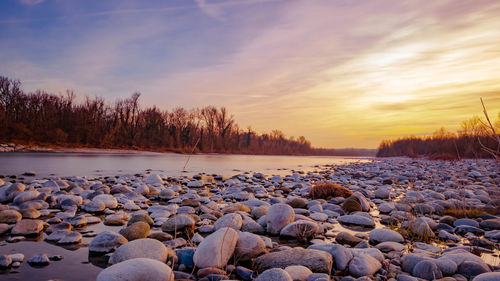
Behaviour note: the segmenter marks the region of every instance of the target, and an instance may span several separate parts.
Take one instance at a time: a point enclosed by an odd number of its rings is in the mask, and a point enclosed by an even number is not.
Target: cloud
[[[202,12],[211,17],[218,19],[220,19],[222,13],[221,8],[215,5],[208,4],[206,0],[196,0],[196,2],[198,6],[201,10]]]
[[[20,4],[21,3],[25,5],[36,5],[41,3],[45,1],[46,0],[20,0]]]

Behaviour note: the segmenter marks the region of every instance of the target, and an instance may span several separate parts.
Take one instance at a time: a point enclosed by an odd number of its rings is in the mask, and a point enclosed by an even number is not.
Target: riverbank
[[[0,180],[0,219],[1,247],[0,264],[5,266],[4,277],[37,280],[57,279],[62,280],[121,280],[116,276],[128,276],[136,281],[149,275],[150,280],[225,280],[353,280],[364,276],[365,280],[411,280],[447,277],[457,280],[497,280],[499,274],[500,210],[500,173],[496,162],[485,160],[471,160],[450,162],[404,159],[383,159],[361,163],[320,165],[308,172],[299,169],[279,177],[263,172],[235,173],[231,177],[200,173],[188,177],[137,170],[135,174],[43,179],[34,179],[26,175]],[[334,196],[316,199],[308,197],[312,187],[322,183],[335,183],[346,188],[334,186],[330,191]]]

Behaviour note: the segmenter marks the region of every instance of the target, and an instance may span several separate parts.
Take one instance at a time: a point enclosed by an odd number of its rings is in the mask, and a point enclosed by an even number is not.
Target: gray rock
[[[404,238],[397,232],[390,229],[375,229],[371,231],[370,230],[369,237],[370,241],[373,243],[377,244],[383,242],[389,242],[387,241],[393,242],[397,242],[399,243],[404,242]]]
[[[89,246],[89,251],[92,252],[105,253],[110,252],[114,250],[123,244],[127,243],[129,241],[120,234],[108,231],[105,231],[98,234],[91,242]]]
[[[180,214],[176,216],[168,219],[162,226],[162,230],[165,232],[173,232],[185,229],[186,228],[190,228],[194,227],[195,223],[194,219],[189,215],[185,214]]]
[[[284,270],[280,268],[274,268],[266,270],[258,276],[255,280],[256,281],[293,281],[293,280],[289,274]]]
[[[240,261],[247,261],[252,259],[256,257],[262,253],[266,251],[266,247],[264,241],[260,236],[247,232],[238,232],[238,239],[234,254]]]
[[[373,227],[375,226],[375,222],[370,218],[364,216],[358,215],[344,215],[339,217],[338,216],[338,221],[345,224],[350,224],[362,226],[367,227]]]
[[[102,201],[105,205],[106,208],[114,209],[117,208],[118,204],[117,199],[111,195],[109,194],[100,194],[93,198],[92,201]]]
[[[217,220],[214,224],[215,230],[218,230],[225,227],[229,227],[234,229],[236,230],[240,230],[242,226],[243,222],[241,215],[240,215],[236,213],[230,213],[223,216]]]
[[[307,281],[308,277],[312,274],[312,271],[308,268],[303,266],[297,265],[293,265],[285,268],[285,270],[292,278],[292,280],[297,281]]]
[[[10,256],[6,255],[0,255],[0,268],[7,268],[11,265],[12,261],[12,258]]]
[[[471,279],[478,275],[489,272],[491,271],[488,266],[484,263],[480,263],[472,261],[465,261],[459,265],[458,273],[464,276],[469,279]]]
[[[111,266],[101,271],[97,277],[96,281],[121,281],[125,280],[130,281],[142,281],[146,280],[151,281],[174,281],[174,274],[169,266],[156,260],[145,258],[136,258],[127,260]]]
[[[45,254],[39,254],[32,257],[28,260],[28,262],[30,265],[41,266],[45,266],[49,264],[50,264],[50,260],[48,256]]]
[[[411,274],[412,273],[414,268],[420,261],[427,260],[431,260],[433,259],[429,257],[421,254],[407,254],[402,257],[402,267],[403,271],[404,271]]]
[[[233,228],[222,228],[208,236],[200,243],[193,257],[193,260],[196,266],[200,268],[212,267],[221,268],[225,266],[233,254],[238,240],[238,234]]]
[[[484,273],[477,276],[472,280],[474,281],[496,281],[500,280],[500,272],[491,272],[487,273]]]
[[[443,275],[448,276],[450,276],[456,273],[458,269],[458,268],[457,264],[453,261],[445,257],[441,257],[439,258],[434,260],[434,261],[439,268]]]
[[[289,224],[289,223],[293,222],[294,218],[294,211],[292,207],[286,204],[279,203],[271,206],[268,210],[266,216],[267,227],[267,231],[271,234],[279,234],[282,228]]]
[[[333,260],[331,255],[325,251],[309,249],[295,248],[291,249],[265,254],[255,259],[254,263],[254,267],[257,272],[262,272],[268,269],[275,268],[285,268],[292,265],[302,265],[314,272],[324,273],[328,273],[331,271]]]
[[[413,271],[412,275],[416,277],[428,280],[432,280],[439,279],[443,277],[442,273],[439,268],[433,260],[423,260],[419,262],[418,262],[413,269]]]
[[[371,256],[366,254],[361,254],[353,258],[349,264],[349,273],[356,277],[371,275],[375,274],[377,271],[381,269],[382,265],[378,260]]]
[[[321,250],[327,252],[333,257],[335,264],[335,269],[340,270],[345,270],[353,257],[353,255],[351,251],[343,246],[338,244],[331,244],[327,243],[329,244],[317,244],[309,246],[308,249],[312,249]]]
[[[167,260],[169,253],[167,249],[163,243],[157,240],[146,238],[142,239],[139,239],[129,242],[118,247],[109,259],[109,263],[114,264],[128,260],[136,258],[146,258],[161,261],[159,262],[164,262]]]

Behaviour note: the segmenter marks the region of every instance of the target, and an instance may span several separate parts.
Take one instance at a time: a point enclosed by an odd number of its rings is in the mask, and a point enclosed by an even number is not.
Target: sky
[[[21,80],[25,92],[41,89],[60,94],[70,88],[80,95],[102,96],[111,102],[140,91],[142,106],[156,106],[168,110],[178,107],[192,108],[209,105],[224,106],[230,111],[242,129],[251,128],[261,133],[279,129],[289,136],[304,136],[311,141],[313,146],[333,148],[352,147],[376,148],[382,140],[411,135],[429,135],[442,126],[451,131],[458,129],[461,122],[482,113],[480,96],[494,117],[500,110],[500,1],[466,0],[407,1],[397,0],[182,0],[148,1],[113,0],[1,0],[0,5],[0,75]]]

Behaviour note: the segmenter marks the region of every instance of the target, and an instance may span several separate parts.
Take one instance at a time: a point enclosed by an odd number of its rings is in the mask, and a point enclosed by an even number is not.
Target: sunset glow
[[[248,126],[261,133],[279,129],[289,136],[305,136],[316,147],[357,147],[376,148],[381,141],[401,136],[430,134],[442,126],[450,130],[458,129],[462,121],[482,113],[481,96],[494,117],[500,110],[500,3],[496,1],[292,1],[250,0],[146,1],[120,1],[7,0],[0,4],[0,75],[21,80],[26,91],[41,89],[63,93],[68,88],[82,94],[103,96],[108,100],[129,96],[135,91],[141,92],[142,104],[169,109],[181,106],[188,108],[210,105],[225,106],[244,130]]]

